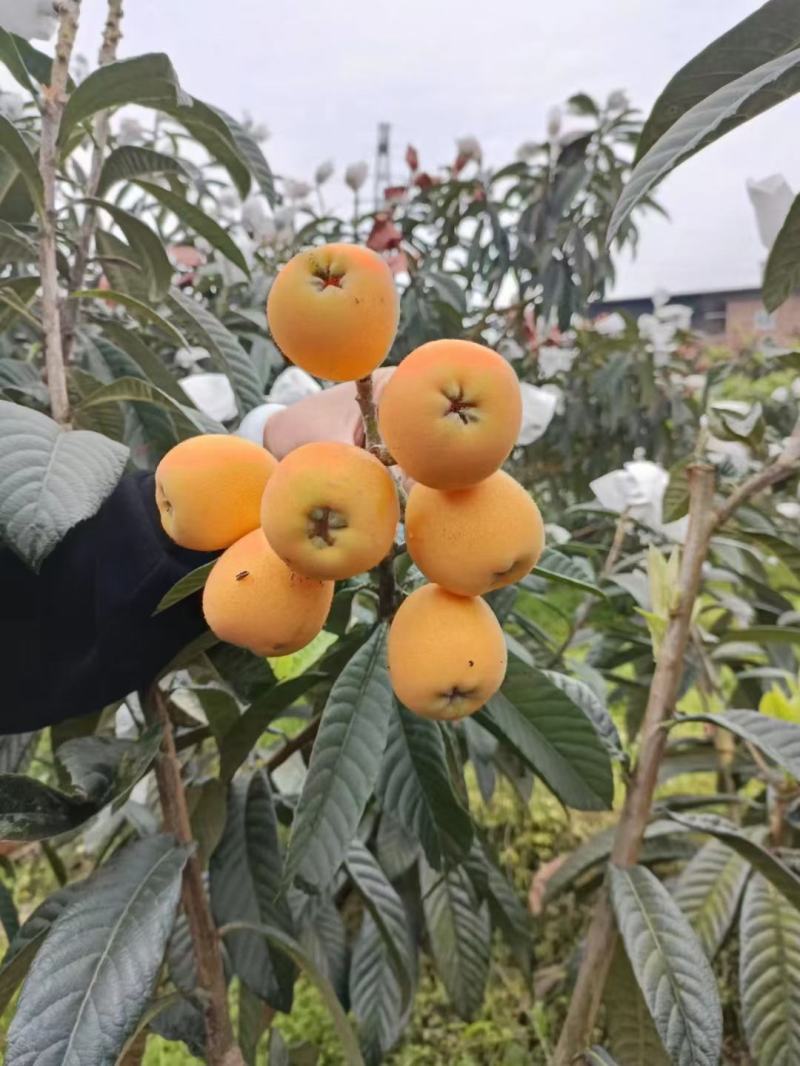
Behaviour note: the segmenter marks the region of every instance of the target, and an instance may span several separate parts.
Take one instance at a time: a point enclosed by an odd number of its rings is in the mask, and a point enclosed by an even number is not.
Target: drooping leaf
[[[264,396],[253,363],[234,335],[202,304],[173,289],[168,301],[173,313],[188,330],[193,333],[209,352],[221,371],[227,374],[231,381],[241,414],[264,402]]]
[[[225,931],[228,937],[240,932],[245,932],[262,936],[276,952],[282,952],[300,969],[317,989],[330,1015],[344,1050],[348,1066],[364,1066],[364,1062],[354,1033],[332,987],[294,939],[275,926],[245,922],[230,923]]]
[[[732,733],[748,743],[752,744],[771,760],[795,778],[800,779],[800,724],[774,718],[756,711],[742,710],[731,710],[722,715],[699,715],[682,718],[683,721],[703,721]]]
[[[269,1023],[270,1011],[266,1004],[247,987],[243,982],[239,988],[239,1004],[238,1033],[239,1043],[245,1062],[249,1066],[258,1066],[257,1055],[260,1040],[267,1028]]]
[[[398,1043],[406,1022],[401,991],[396,971],[391,962],[387,944],[371,914],[366,913],[354,943],[349,978],[352,1010],[357,1022],[360,1045],[367,1066],[379,1066],[385,1055]]]
[[[386,628],[378,628],[352,658],[335,683],[328,699],[314,746],[308,772],[293,823],[286,865],[286,878],[299,878],[305,885],[325,888],[343,859],[346,848],[355,837],[359,822],[378,778],[392,710],[392,694],[386,662]]]
[[[103,198],[113,185],[121,181],[129,181],[148,175],[169,173],[187,177],[187,172],[183,164],[177,158],[140,145],[123,145],[113,150],[104,161],[96,194]]]
[[[99,67],[84,79],[71,95],[64,110],[59,130],[59,145],[67,145],[75,126],[101,111],[129,104],[159,109],[189,105],[190,99],[180,87],[177,75],[168,57],[157,52],[118,61]]]
[[[486,843],[475,840],[470,858],[479,862],[485,881],[485,898],[488,904],[493,927],[500,930],[524,975],[530,976],[533,951],[532,932],[530,915],[514,887],[503,872],[490,857]]]
[[[137,740],[97,736],[89,736],[67,740],[58,747],[56,754],[57,762],[66,772],[73,791],[95,804],[98,809],[113,799],[116,808],[121,806],[128,798],[132,789],[152,765],[161,744],[161,729],[156,725],[148,727]]]
[[[303,906],[295,918],[299,931],[298,940],[319,971],[324,975],[335,991],[340,1001],[346,1006],[347,987],[348,951],[347,936],[342,917],[332,894],[314,895],[303,895]]]
[[[137,259],[142,265],[149,287],[148,297],[154,301],[160,300],[168,290],[173,276],[173,268],[159,236],[149,226],[136,216],[117,205],[98,198],[86,198],[84,202],[109,214],[122,231]]]
[[[420,845],[394,816],[384,811],[381,815],[376,836],[376,852],[378,859],[388,878],[393,881],[400,877],[415,864],[420,853]]]
[[[215,564],[216,559],[194,569],[176,582],[168,592],[162,597],[153,613],[156,615],[179,603],[193,595],[204,587],[208,577]]]
[[[463,869],[458,867],[446,872],[436,871],[423,861],[420,870],[420,882],[427,930],[435,966],[454,1007],[462,1018],[469,1020],[481,1006],[488,977],[490,956],[490,925],[486,903],[477,906],[468,888],[468,880]]]
[[[665,1050],[643,997],[623,946],[618,942],[609,972],[603,996],[606,1012],[606,1028],[610,1050],[622,1066],[671,1066]]]
[[[190,98],[189,105],[164,109],[181,123],[197,142],[207,150],[213,159],[227,171],[242,200],[248,196],[251,186],[251,175],[249,167],[243,157],[230,126],[218,111],[196,98]]]
[[[637,163],[615,207],[609,227],[607,239],[610,243],[632,211],[663,177],[701,148],[722,136],[750,117],[790,97],[800,88],[800,48],[796,48],[769,61],[716,90],[682,115]]]
[[[9,156],[17,169],[34,204],[39,210],[43,211],[43,191],[42,180],[35,160],[24,138],[14,124],[4,115],[0,113],[0,150]]]
[[[69,299],[89,299],[102,301],[107,304],[118,304],[126,308],[132,316],[153,325],[166,335],[172,344],[179,348],[185,348],[189,346],[186,339],[173,323],[167,320],[154,308],[144,301],[129,294],[112,289],[104,289],[98,288],[77,290],[71,293]]]
[[[793,0],[770,0],[710,44],[674,75],[655,103],[639,139],[636,160],[641,159],[677,120],[715,91],[773,59],[800,46],[800,14]],[[746,115],[742,115],[739,122],[753,117],[776,102],[767,91],[762,96],[750,101]]]
[[[448,769],[442,736],[435,723],[415,715],[396,704],[391,717],[385,752],[377,789],[383,810],[391,815],[421,845],[430,866],[440,870],[445,863],[464,856],[472,843],[472,825],[469,815],[455,793]]]
[[[231,131],[239,154],[247,165],[261,192],[273,209],[277,206],[277,201],[272,173],[262,151],[254,137],[235,119],[217,107],[215,110]]]
[[[576,678],[545,669],[542,673],[568,696],[573,703],[582,710],[593,726],[612,758],[623,760],[625,756],[618,730],[603,700],[585,683]]]
[[[796,907],[800,910],[800,877],[776,855],[767,850],[759,840],[764,834],[760,828],[750,829],[742,829],[725,819],[715,815],[677,813],[671,810],[670,817],[693,831],[706,833],[715,837],[737,852],[754,867],[782,893]]]
[[[190,229],[206,240],[224,256],[237,266],[249,278],[250,269],[241,251],[227,231],[201,209],[173,191],[152,183],[140,180],[136,183],[182,221]]]
[[[189,406],[180,405],[169,395],[143,379],[132,377],[124,377],[105,385],[91,394],[81,405],[82,410],[110,403],[121,403],[148,404],[167,411],[172,417],[177,430],[183,440],[187,437],[205,433],[226,433],[226,428],[203,413]]]
[[[251,778],[238,778],[229,788],[226,826],[220,843],[210,862],[210,894],[215,920],[219,926],[236,921],[273,924],[292,935],[293,925],[286,898],[279,893],[282,880],[282,859],[271,792],[266,774],[259,772]],[[288,1011],[291,1006],[294,971],[284,957],[272,955],[264,939],[245,932],[239,932],[228,937],[227,946],[234,971],[254,993],[277,1009]]]
[[[56,919],[26,978],[8,1038],[6,1061],[9,1065],[57,1060],[62,1066],[112,1066],[130,1034],[134,1031],[155,985],[179,898],[182,871],[188,852],[167,835],[143,839],[118,852],[108,865],[91,878],[87,889]]]
[[[682,872],[675,888],[675,900],[692,925],[708,958],[713,959],[724,941],[735,917],[750,870],[749,864],[742,856],[720,841],[711,839],[693,858]]]
[[[408,1006],[412,997],[414,974],[413,949],[410,939],[408,917],[402,901],[372,854],[360,841],[354,840],[348,848],[345,863],[348,872],[376,925],[385,945],[389,960],[395,971],[404,1007]]]
[[[591,569],[584,560],[570,556],[551,548],[546,548],[531,574],[593,594],[601,598],[605,598],[605,593],[594,583]],[[521,583],[524,587],[526,583],[526,578]]]
[[[610,808],[613,797],[613,776],[607,751],[593,726],[577,705],[542,672],[512,657],[502,689],[476,716],[476,720],[515,752],[547,785],[564,803],[577,809],[598,810]]]
[[[142,377],[170,396],[182,406],[195,406],[190,398],[180,387],[159,356],[149,348],[139,335],[126,328],[121,322],[109,321],[103,323],[103,336],[114,344],[115,348],[125,352],[136,365]],[[117,371],[114,377],[121,377],[121,373]]]
[[[65,430],[44,414],[0,400],[0,536],[31,566],[38,570],[44,560],[73,526],[94,514],[119,481],[128,456],[128,449],[93,432]]]
[[[621,868],[613,865],[609,867],[611,900],[618,926],[635,976],[670,1061],[675,1066],[717,1066],[721,1054],[722,1016],[716,980],[710,965],[689,923],[665,888],[651,872],[643,867]]]
[[[771,884],[755,872],[745,890],[740,927],[740,991],[742,1019],[747,1042],[754,1066],[790,1066],[800,1059],[800,912]]]

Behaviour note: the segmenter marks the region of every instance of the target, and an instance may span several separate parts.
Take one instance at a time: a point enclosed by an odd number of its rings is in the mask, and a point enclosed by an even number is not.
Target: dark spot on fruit
[[[473,660],[469,660],[468,663],[469,667],[474,667],[474,662]]]
[[[249,576],[249,571],[243,570],[236,574],[235,579],[236,581],[240,581],[244,579]]]

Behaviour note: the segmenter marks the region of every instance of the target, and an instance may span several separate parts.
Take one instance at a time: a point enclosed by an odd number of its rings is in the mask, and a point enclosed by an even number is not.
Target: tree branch
[[[322,715],[316,717],[299,733],[287,741],[267,762],[266,769],[271,772],[284,764],[295,752],[300,751],[314,740],[319,729]]]
[[[70,277],[70,291],[76,291],[82,289],[96,226],[96,209],[91,205],[87,205],[79,234],[74,262]],[[97,194],[110,131],[110,111],[102,111],[95,117],[93,135],[94,146],[86,194],[87,198],[94,198]],[[123,0],[108,0],[108,9],[98,61],[101,67],[116,61],[118,45],[122,37]],[[62,328],[62,340],[65,363],[71,362],[74,345],[76,328],[80,311],[80,301],[68,301],[64,310]]]
[[[57,260],[57,229],[56,196],[58,161],[58,137],[65,104],[70,62],[78,28],[80,0],[62,0],[57,41],[49,85],[42,89],[42,120],[39,167],[43,185],[44,204],[40,224],[40,270],[42,294],[42,321],[45,338],[45,354],[47,381],[52,416],[58,423],[69,424],[69,402],[61,334]]]
[[[201,862],[195,849],[184,868],[182,892],[183,906],[189,923],[196,965],[198,986],[204,992],[204,1008],[208,1061],[211,1066],[244,1066],[244,1061],[235,1040],[228,1006],[226,986],[219,938],[211,913],[204,885]],[[183,844],[192,844],[193,840],[180,763],[177,756],[172,724],[164,697],[156,682],[142,699],[146,720],[159,723],[162,730],[162,743],[155,770],[165,827]]]
[[[767,488],[784,480],[800,470],[800,421],[798,421],[782,452],[774,462],[744,481],[717,510],[714,516],[713,531],[715,532],[724,525],[738,508]]]

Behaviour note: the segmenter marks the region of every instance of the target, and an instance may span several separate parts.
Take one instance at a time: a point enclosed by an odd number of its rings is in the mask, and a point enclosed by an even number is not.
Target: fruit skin
[[[487,603],[483,599],[457,596],[432,583],[414,591],[399,608],[390,627],[388,642],[388,659],[391,682],[396,695],[407,708],[424,717],[441,720],[455,720],[474,714],[500,687],[506,674],[507,652],[501,627]]]
[[[259,525],[260,502],[267,482],[278,463],[263,447],[235,436],[209,434],[187,439],[171,449],[158,465],[155,476],[156,500],[164,530],[172,540],[183,547],[199,551],[214,551],[226,548]]]
[[[520,430],[522,414],[521,394],[516,374],[502,357],[483,346],[466,341],[440,340],[424,344],[405,358],[384,389],[379,402],[379,426],[382,437],[395,460],[412,479],[433,488],[444,489],[465,488],[487,477],[500,467],[512,450]]]
[[[305,445],[291,452],[280,462],[264,492],[261,513],[262,528],[273,549],[293,570],[308,577],[341,580],[364,572],[377,565],[391,550],[400,515],[398,496],[392,476],[379,460],[364,450],[351,445],[333,442],[318,442]]]
[[[518,581],[536,565],[544,546],[544,525],[537,505],[523,487],[504,471],[498,471],[470,488],[446,492],[430,488],[418,483],[411,489],[406,510],[406,545],[412,559],[427,578],[453,593],[464,596],[478,596]]]
[[[330,244],[299,252],[277,275],[268,296],[267,315],[272,336],[287,359],[316,376],[341,382],[364,378],[383,362],[394,340],[399,320],[399,298],[390,269],[383,259],[368,248],[346,244]]]
[[[239,539],[222,554],[213,567],[205,586],[202,601],[205,618],[212,631],[222,640],[244,647],[261,656],[281,656],[295,652],[306,646],[321,630],[328,616],[334,591],[333,583],[307,579],[291,571],[273,551],[259,528]]]

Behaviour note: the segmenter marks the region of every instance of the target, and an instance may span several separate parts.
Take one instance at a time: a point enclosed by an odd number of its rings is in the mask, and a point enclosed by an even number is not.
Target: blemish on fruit
[[[235,575],[235,580],[240,581],[244,579],[249,576],[249,571],[245,570],[242,570]]]
[[[474,665],[475,665],[473,660],[469,660],[468,663],[469,667],[474,667]]]

